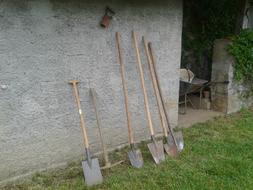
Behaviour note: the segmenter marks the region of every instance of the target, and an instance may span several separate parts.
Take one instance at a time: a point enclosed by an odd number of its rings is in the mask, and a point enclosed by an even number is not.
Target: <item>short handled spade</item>
[[[148,146],[149,150],[151,153],[154,160],[156,164],[158,164],[162,161],[165,160],[163,145],[162,141],[156,141],[152,122],[149,108],[149,104],[145,86],[143,71],[141,63],[141,60],[139,50],[137,43],[136,35],[134,31],[133,30],[132,34],[134,45],[135,51],[136,53],[137,65],[139,72],[142,89],[144,97],[144,102],[146,114],[148,122],[148,126],[150,131],[152,143],[149,143]]]
[[[122,53],[120,43],[120,35],[117,31],[116,33],[116,38],[118,53],[119,57],[120,69],[122,81],[123,89],[124,93],[125,105],[127,120],[127,124],[129,137],[129,141],[131,149],[132,150],[128,152],[128,155],[131,165],[136,168],[141,168],[143,165],[143,160],[141,152],[139,149],[137,149],[134,141],[132,129],[131,122],[130,114],[128,104],[128,98],[127,87],[125,77],[125,67],[123,63],[122,57]]]
[[[85,182],[87,185],[88,186],[96,185],[97,184],[102,183],[103,179],[100,168],[98,159],[96,158],[91,158],[89,147],[89,143],[86,130],[85,125],[84,119],[81,107],[80,99],[77,86],[78,81],[77,80],[73,80],[69,82],[69,83],[73,85],[73,90],[77,105],[80,118],[81,128],[84,140],[86,159],[88,160],[82,161],[82,165],[85,181]]]

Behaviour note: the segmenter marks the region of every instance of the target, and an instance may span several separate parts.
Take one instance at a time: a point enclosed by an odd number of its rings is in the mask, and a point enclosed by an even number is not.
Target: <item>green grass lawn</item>
[[[154,164],[150,155],[147,150],[146,146],[142,145],[142,150],[145,160],[145,166],[141,169],[134,169],[127,163],[110,170],[105,171],[103,174],[105,179],[103,184],[96,186],[90,189],[121,189],[142,190],[175,189],[196,189],[200,190],[205,189],[238,189],[242,190],[249,189],[253,189],[253,109],[248,110],[244,110],[239,113],[225,117],[217,118],[213,121],[196,125],[190,128],[184,130],[185,149],[179,157],[174,159],[167,157],[166,161],[158,166]],[[31,179],[15,184],[10,184],[2,189],[22,189],[26,190],[30,189],[57,190],[66,190],[71,189],[76,190],[87,189],[84,184],[82,171],[80,163],[72,163],[65,169],[60,169],[36,174]],[[122,153],[114,153],[121,155]]]

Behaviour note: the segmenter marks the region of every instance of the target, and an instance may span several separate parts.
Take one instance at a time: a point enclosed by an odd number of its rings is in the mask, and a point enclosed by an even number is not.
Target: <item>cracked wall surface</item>
[[[141,54],[153,121],[156,132],[161,132],[160,123],[146,58],[141,38],[142,34],[153,44],[158,72],[170,117],[171,124],[176,127],[178,115],[178,101],[179,71],[181,52],[182,2],[178,0],[162,0],[154,1],[148,0],[136,1],[110,0],[106,2],[101,0],[87,1],[76,0],[72,1],[62,0],[31,0],[27,1],[3,0],[0,3],[0,154],[0,181],[79,158],[83,153],[83,143],[79,123],[79,119],[69,80],[76,79],[80,81],[79,88],[82,106],[85,116],[92,152],[101,151],[94,113],[89,92],[89,86],[95,88],[97,95],[99,113],[102,121],[102,128],[107,146],[111,148],[127,143],[128,139],[122,87],[115,41],[115,31],[121,32],[130,106],[135,138],[138,141],[149,138],[139,77],[137,73],[135,55],[131,39],[131,31],[135,30],[138,35],[138,42],[141,49]],[[106,5],[110,6],[116,13],[108,29],[104,29],[99,26]]]

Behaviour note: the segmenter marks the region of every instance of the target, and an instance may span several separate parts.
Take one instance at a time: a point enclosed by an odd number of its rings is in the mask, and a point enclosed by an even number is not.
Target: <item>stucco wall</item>
[[[160,123],[153,93],[143,46],[141,42],[141,35],[145,35],[153,44],[158,65],[158,69],[172,125],[177,125],[178,110],[177,106],[178,98],[178,71],[180,63],[181,49],[182,5],[181,0],[135,1],[107,1],[89,1],[33,0],[29,1],[3,0],[0,3],[0,146],[0,181],[40,169],[63,163],[73,159],[80,158],[83,152],[83,143],[79,125],[79,119],[76,109],[71,87],[67,82],[72,79],[77,79],[81,82],[79,86],[81,99],[93,153],[101,150],[98,138],[95,117],[89,94],[89,82],[96,89],[100,115],[102,120],[102,127],[105,134],[107,146],[115,147],[128,141],[123,95],[117,55],[115,45],[115,31],[121,32],[123,40],[124,60],[126,64],[132,122],[136,137],[138,141],[149,138],[139,78],[136,68],[135,56],[131,40],[131,29],[137,31],[141,49],[146,80],[153,118],[156,131],[160,131]],[[116,16],[108,29],[100,28],[99,23],[107,4],[116,12]]]

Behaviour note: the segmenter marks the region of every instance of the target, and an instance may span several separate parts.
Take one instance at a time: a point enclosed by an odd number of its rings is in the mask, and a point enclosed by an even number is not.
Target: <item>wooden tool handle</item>
[[[150,43],[148,43],[149,50],[151,59],[152,60],[152,64],[154,71],[155,76],[157,81],[157,86],[160,94],[162,105],[164,112],[168,127],[169,131],[170,132],[174,142],[178,149],[178,147],[177,142],[174,135],[173,130],[171,128],[168,115],[166,108],[164,99],[162,93],[160,84],[156,68],[156,64],[153,53],[152,44]]]
[[[127,119],[127,123],[129,136],[129,140],[130,144],[134,144],[134,140],[133,135],[131,121],[129,109],[128,97],[126,81],[125,76],[125,66],[124,66],[122,58],[122,54],[120,42],[120,36],[119,32],[116,32],[116,39],[118,52],[120,67],[121,76],[122,80],[123,89],[124,93],[125,105]]]
[[[135,32],[133,30],[132,34],[134,45],[135,50],[136,54],[137,64],[139,72],[141,83],[142,88],[144,97],[144,101],[146,114],[148,122],[148,126],[152,137],[154,135],[154,131],[152,122],[151,117],[149,106],[148,98],[147,95],[145,85],[143,71],[141,61],[139,50],[137,43],[136,36]]]
[[[92,100],[96,116],[98,131],[99,129],[99,134],[102,147],[103,151],[104,161],[105,159],[105,164],[109,164],[109,160],[106,148],[104,141],[103,135],[102,134],[101,123],[99,115],[97,108],[97,103],[95,94],[95,90],[92,88],[90,88],[90,92],[92,97]]]
[[[80,99],[78,91],[77,86],[78,81],[74,80],[70,81],[69,83],[73,85],[73,90],[77,105],[80,119],[82,133],[83,135],[85,148],[89,149],[87,148],[89,148],[89,144],[86,130],[85,125],[84,118],[82,112],[81,106]]]
[[[152,65],[152,59],[151,59],[149,51],[147,42],[146,41],[144,36],[143,39],[145,50],[147,56],[149,69],[152,81],[152,85],[154,90],[157,104],[160,118],[162,126],[163,131],[166,138],[168,136],[166,126],[164,113],[162,107],[160,94],[158,89],[157,82],[155,76],[154,69]]]

